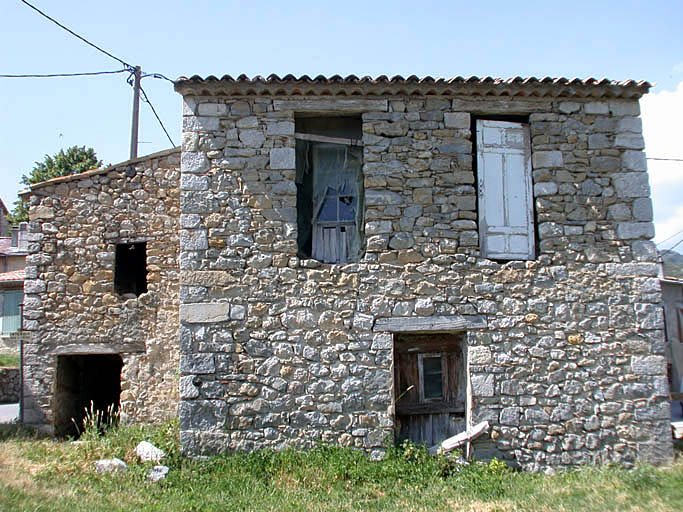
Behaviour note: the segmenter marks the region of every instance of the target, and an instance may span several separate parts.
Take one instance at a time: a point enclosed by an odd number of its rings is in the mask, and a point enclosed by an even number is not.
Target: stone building
[[[21,305],[23,301],[23,285],[25,260],[27,253],[27,234],[28,224],[23,222],[18,226],[14,227],[8,232],[11,236],[0,236],[0,353],[6,353],[17,354],[24,334],[21,330]]]
[[[177,152],[33,188],[25,327],[33,332],[30,422],[52,428],[58,423],[62,375],[76,374],[74,356],[105,352],[121,358],[121,410],[132,419],[153,418],[179,410],[182,447],[188,455],[328,441],[361,448],[378,457],[387,439],[399,437],[431,444],[486,419],[491,425],[490,435],[474,444],[479,457],[496,455],[528,469],[593,462],[647,460],[659,463],[672,457],[661,296],[649,193],[638,102],[649,83],[554,79],[457,79],[240,77],[177,79],[175,89],[184,96],[180,176],[173,166]],[[116,292],[116,269],[147,261],[146,292],[135,297]],[[145,243],[147,252],[125,261],[118,248]]]
[[[178,290],[179,148],[122,163],[116,166],[53,179],[31,186],[30,202],[29,253],[25,270],[24,329],[32,334],[24,344],[24,392],[22,410],[24,423],[59,435],[76,434],[87,408],[102,410],[120,401],[122,419],[129,421],[158,421],[176,416],[178,397]]]

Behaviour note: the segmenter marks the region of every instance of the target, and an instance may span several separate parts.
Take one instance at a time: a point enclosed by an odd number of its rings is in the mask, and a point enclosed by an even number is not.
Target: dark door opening
[[[394,349],[396,432],[399,440],[407,439],[417,444],[423,443],[431,446],[465,430],[465,399],[466,383],[463,347],[465,347],[464,336],[453,334],[396,334]]]
[[[72,355],[58,357],[54,405],[54,417],[55,435],[62,437],[70,436],[77,437],[82,433],[86,414],[100,414],[103,421],[109,421],[111,412],[118,412],[121,389],[121,370],[123,363],[120,355]]]

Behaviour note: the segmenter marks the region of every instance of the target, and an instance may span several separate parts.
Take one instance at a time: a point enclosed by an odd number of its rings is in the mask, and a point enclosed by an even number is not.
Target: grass
[[[389,448],[386,459],[374,463],[357,451],[322,445],[304,452],[291,449],[278,452],[266,451],[218,456],[201,461],[182,458],[179,453],[177,422],[154,426],[129,426],[107,429],[104,436],[89,428],[77,444],[46,439],[14,425],[0,429],[0,510],[67,511],[93,510],[188,511],[277,511],[427,510],[506,511],[527,510],[550,511],[588,510],[676,511],[683,509],[683,465],[680,461],[663,470],[643,465],[632,470],[614,466],[587,467],[550,476],[515,472],[498,461],[455,467],[444,458],[431,457],[422,449],[411,445]],[[140,440],[148,440],[169,454],[162,462],[172,468],[167,478],[155,485],[144,480],[152,464],[136,462],[134,448]],[[119,475],[94,473],[94,460],[118,456],[129,464],[129,470]]]
[[[0,367],[19,367],[19,354],[0,354]]]

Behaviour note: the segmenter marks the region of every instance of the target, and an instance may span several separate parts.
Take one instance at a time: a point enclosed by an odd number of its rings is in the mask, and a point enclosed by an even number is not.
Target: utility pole
[[[140,94],[141,66],[136,66],[134,70],[134,89],[133,106],[132,119],[131,136],[130,155],[130,159],[137,159],[138,143],[139,106]]]

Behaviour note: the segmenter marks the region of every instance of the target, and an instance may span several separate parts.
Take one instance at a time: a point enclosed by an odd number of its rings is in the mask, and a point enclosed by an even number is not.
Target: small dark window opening
[[[146,241],[139,243],[124,243],[116,245],[114,279],[116,292],[121,295],[128,294],[132,294],[138,296],[147,291],[146,245]]]

